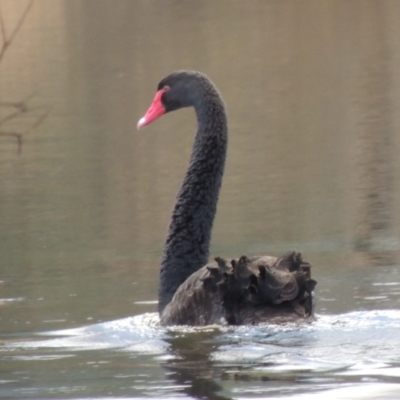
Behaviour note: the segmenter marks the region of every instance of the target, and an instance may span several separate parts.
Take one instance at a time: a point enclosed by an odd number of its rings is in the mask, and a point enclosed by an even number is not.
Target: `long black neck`
[[[227,145],[227,120],[223,102],[216,89],[211,85],[206,88],[205,94],[194,105],[198,124],[198,128],[193,147],[189,166],[177,197],[163,253],[160,274],[159,299],[159,312],[161,313],[172,298],[180,284],[184,282],[189,276],[207,263],[213,223],[215,216],[225,162]]]

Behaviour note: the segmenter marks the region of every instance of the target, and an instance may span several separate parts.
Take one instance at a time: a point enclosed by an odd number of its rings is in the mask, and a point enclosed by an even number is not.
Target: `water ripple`
[[[192,370],[199,374],[203,369],[206,377],[210,368],[224,381],[235,381],[241,387],[248,382],[274,381],[280,383],[272,387],[284,394],[289,382],[303,382],[310,397],[315,391],[327,398],[353,398],[353,389],[362,385],[369,395],[377,388],[386,390],[388,394],[380,398],[390,398],[400,385],[393,385],[400,377],[400,335],[400,310],[394,310],[353,312],[336,315],[318,315],[312,323],[231,327],[212,326],[206,327],[160,327],[157,314],[153,313],[87,326],[81,328],[40,333],[32,340],[4,342],[0,349],[1,359],[49,362],[54,359],[66,357],[77,357],[82,350],[95,352],[106,349],[115,353],[126,354],[130,357],[148,357],[173,372],[171,376],[175,376],[178,371],[184,371],[184,377]],[[251,388],[243,388],[236,395],[248,394],[258,386],[253,384]],[[296,395],[286,398],[302,399],[303,395],[297,391]],[[259,394],[271,390],[263,388]],[[273,390],[269,395],[275,395]],[[171,381],[172,386],[177,382]]]

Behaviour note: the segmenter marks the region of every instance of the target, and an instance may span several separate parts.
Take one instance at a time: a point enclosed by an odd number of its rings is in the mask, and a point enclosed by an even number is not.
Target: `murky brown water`
[[[400,325],[400,162],[400,1],[328,1],[260,1],[35,0],[23,25],[0,61],[0,132],[24,132],[50,109],[50,113],[41,125],[24,136],[20,155],[15,138],[0,136],[0,329],[3,346],[0,350],[0,397],[161,397],[185,395],[190,398],[229,398],[292,397],[330,395],[336,399],[370,394],[371,398],[398,398],[400,377],[397,333]],[[224,331],[164,331],[156,327],[156,311],[159,260],[174,199],[186,168],[196,124],[191,109],[170,114],[140,133],[134,128],[153,98],[159,79],[175,69],[195,69],[207,73],[220,88],[228,108],[230,133],[228,159],[213,237],[212,253],[224,256],[261,253],[279,254],[295,247],[313,264],[319,320],[314,326]],[[0,0],[6,36],[12,33],[29,0]],[[26,100],[30,111],[1,125],[3,119],[19,109],[10,104]],[[39,333],[82,327],[60,339],[42,338]]]

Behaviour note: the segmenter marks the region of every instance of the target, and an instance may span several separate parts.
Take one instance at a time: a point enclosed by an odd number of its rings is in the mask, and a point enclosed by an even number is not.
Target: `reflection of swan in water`
[[[174,386],[181,387],[183,392],[192,399],[228,400],[233,398],[225,391],[220,375],[226,368],[217,366],[215,361],[212,356],[213,351],[218,344],[220,335],[219,331],[215,329],[208,331],[197,330],[195,334],[182,334],[182,332],[171,332],[167,340],[168,344],[169,353],[175,355],[175,357],[171,357],[162,363],[163,368],[167,370]]]
[[[218,257],[213,264],[207,265],[211,235],[225,162],[227,145],[227,122],[224,104],[218,90],[206,76],[197,72],[180,71],[169,75],[159,83],[156,95],[148,111],[138,124],[138,128],[145,126],[167,112],[186,107],[194,107],[197,116],[198,128],[193,147],[190,163],[176,202],[165,245],[160,274],[159,309],[162,324],[167,325],[177,324],[202,325],[225,322],[232,324],[253,324],[262,322],[291,320],[310,316],[312,312],[312,292],[316,283],[310,276],[310,264],[303,262],[300,253],[292,252],[279,259],[268,256],[250,258],[244,257],[228,262]]]

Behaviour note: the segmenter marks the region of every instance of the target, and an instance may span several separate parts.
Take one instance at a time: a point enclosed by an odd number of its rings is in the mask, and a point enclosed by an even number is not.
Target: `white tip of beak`
[[[146,123],[146,119],[147,118],[143,117],[138,121],[137,128],[138,130],[143,127]]]

